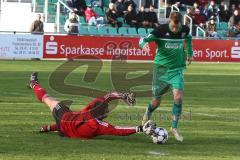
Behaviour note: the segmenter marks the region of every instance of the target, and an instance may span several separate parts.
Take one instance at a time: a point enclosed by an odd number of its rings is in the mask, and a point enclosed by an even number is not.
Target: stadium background
[[[69,139],[58,137],[56,133],[44,135],[38,133],[39,127],[53,121],[48,109],[36,101],[31,91],[26,89],[26,83],[32,71],[39,71],[41,84],[48,90],[49,94],[60,99],[70,99],[74,101],[71,109],[78,110],[92,99],[93,93],[68,94],[61,89],[61,85],[53,86],[57,81],[51,82],[50,78],[56,70],[67,64],[73,64],[70,69],[84,62],[86,63],[75,69],[69,74],[64,82],[71,85],[75,88],[80,87],[92,88],[98,91],[106,92],[110,90],[128,88],[130,79],[122,83],[118,82],[119,78],[137,78],[147,74],[146,70],[150,67],[154,52],[154,47],[150,54],[138,54],[134,55],[116,54],[116,59],[127,60],[135,60],[128,63],[124,61],[108,61],[113,58],[100,53],[86,56],[75,54],[74,48],[85,48],[112,49],[119,48],[125,52],[128,48],[137,50],[139,37],[147,34],[151,29],[130,27],[126,25],[118,28],[109,25],[97,26],[88,25],[84,17],[79,16],[79,35],[69,35],[64,31],[64,26],[69,14],[68,8],[59,1],[9,1],[1,0],[0,41],[0,135],[0,159],[122,159],[212,159],[239,159],[240,155],[239,150],[240,146],[239,135],[239,96],[240,68],[239,63],[240,59],[239,38],[228,35],[230,29],[228,23],[216,17],[218,31],[221,36],[217,38],[209,37],[200,28],[198,36],[194,36],[194,46],[195,60],[202,63],[195,62],[186,69],[186,89],[184,103],[184,111],[180,126],[185,139],[183,143],[178,143],[171,137],[166,145],[154,145],[149,138],[144,135],[135,135],[128,137],[117,137],[107,136],[99,137],[93,140],[83,140]],[[137,98],[137,104],[135,108],[130,108],[121,103],[107,119],[110,123],[122,125],[138,125],[141,119],[151,95]],[[165,98],[161,108],[157,110],[153,118],[158,125],[168,129],[171,112],[172,98],[170,93]],[[29,32],[32,24],[35,19],[36,13],[40,13],[43,17],[44,27],[44,33]],[[74,58],[100,59],[102,65],[96,65],[96,61],[65,61]],[[167,21],[165,7],[159,8],[160,23]],[[150,75],[134,83],[139,84],[150,84]],[[72,54],[60,54],[60,45],[65,45]],[[137,90],[151,90],[150,85],[138,86]],[[225,1],[229,10],[234,2],[237,9],[238,4],[234,1]],[[99,6],[94,6],[94,10],[105,15],[105,10],[99,10]],[[170,9],[177,10],[176,2],[171,2]],[[93,67],[90,73],[86,75],[88,68],[87,64]],[[196,1],[185,1],[191,5]],[[215,63],[216,62],[234,62],[232,63]],[[139,1],[135,1],[138,7]],[[35,61],[36,59],[44,59],[39,61]],[[51,61],[44,61],[51,58]],[[207,63],[212,60],[214,63]],[[113,77],[116,77],[113,84]],[[185,13],[184,9],[180,12]]]
[[[96,45],[102,49],[108,47],[123,48],[127,48],[138,49],[138,37],[144,37],[160,24],[168,22],[168,16],[171,11],[177,11],[181,12],[184,18],[183,23],[189,26],[194,39],[194,55],[196,61],[230,61],[237,62],[239,59],[239,39],[240,27],[239,2],[235,1],[166,1],[163,0],[159,1],[138,0],[140,1],[126,0],[124,1],[120,0],[113,3],[106,0],[97,1],[93,0],[82,0],[74,1],[70,0],[64,1],[41,0],[25,1],[20,0],[16,2],[12,1],[2,0],[1,3],[0,25],[1,37],[1,59],[16,58],[24,59],[39,58],[71,58],[80,54],[75,53],[66,55],[60,52],[60,47],[65,45],[76,48],[80,45],[86,48],[92,48]],[[154,56],[154,45],[150,54],[128,56],[129,60],[152,60]],[[109,13],[111,9],[107,9],[111,4],[115,6],[116,13],[115,17]],[[98,55],[92,52],[92,55],[99,56],[104,59],[111,59],[111,55]],[[109,14],[112,19],[117,19],[114,23],[108,18]],[[95,43],[94,38],[99,39],[99,43]],[[151,4],[157,8],[151,10]],[[132,11],[127,11],[131,5]],[[206,39],[209,41],[202,41],[199,39]],[[216,21],[211,24],[211,20]],[[145,7],[144,11],[140,8]],[[156,21],[150,21],[156,18]]]

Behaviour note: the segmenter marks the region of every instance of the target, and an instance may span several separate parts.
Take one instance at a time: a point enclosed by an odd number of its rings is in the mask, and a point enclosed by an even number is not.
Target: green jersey
[[[189,30],[190,31],[188,27],[183,25],[179,31],[180,32],[174,33],[169,29],[169,24],[164,24],[162,25],[161,25],[150,33],[147,37],[143,38],[141,38],[139,43],[140,47],[143,47],[146,43],[154,41],[157,45],[157,50],[154,61],[155,64],[158,64],[163,66],[170,70],[173,70],[183,68],[186,66],[186,53],[187,53],[189,57],[192,57],[193,53],[192,48],[192,38],[189,34]],[[186,43],[186,52],[185,50],[185,41]]]

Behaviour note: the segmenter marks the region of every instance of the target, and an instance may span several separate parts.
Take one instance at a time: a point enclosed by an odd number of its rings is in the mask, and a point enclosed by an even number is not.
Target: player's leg
[[[42,88],[38,80],[38,74],[39,73],[35,72],[31,74],[30,80],[28,86],[30,88],[32,88],[36,96],[39,101],[44,103],[50,108],[51,112],[52,112],[55,107],[55,106],[60,102],[56,100],[48,95],[46,91]]]
[[[68,112],[71,112],[71,110],[67,107],[63,101],[61,102],[56,100],[48,95],[46,91],[42,88],[38,80],[38,74],[39,73],[35,72],[31,74],[30,80],[28,84],[28,87],[33,89],[34,92],[37,98],[40,102],[44,103],[49,107],[54,118],[56,122],[57,123],[53,125],[49,127],[50,126],[46,126],[44,127],[48,127],[44,129],[49,130],[56,131],[56,130],[60,131],[59,133],[62,137],[63,133],[61,132],[61,128],[60,126],[63,115]]]
[[[59,105],[60,101],[58,101],[51,97],[47,96],[43,98],[42,102],[45,103],[50,109],[52,113],[54,109],[57,105],[58,103]]]
[[[183,141],[183,137],[180,133],[178,129],[178,125],[179,119],[181,115],[182,111],[182,106],[183,92],[182,90],[174,89],[173,90],[173,96],[174,102],[172,112],[172,117],[171,130],[174,136],[177,141],[181,141],[181,142]]]
[[[176,71],[176,72],[171,74],[171,81],[170,79],[173,89],[172,91],[173,95],[173,101],[172,115],[171,130],[174,135],[176,140],[181,141],[183,141],[183,138],[181,134],[179,133],[178,126],[179,119],[181,115],[182,111],[183,94],[184,86],[184,81],[183,72],[181,69],[180,71]]]
[[[166,69],[160,65],[155,64],[153,67],[153,71],[152,88],[152,92],[153,98],[150,104],[148,104],[145,114],[144,113],[142,124],[146,123],[147,121],[151,119],[152,114],[154,110],[158,108],[160,105],[162,96],[166,93],[167,93],[170,87],[170,86],[167,81],[168,80],[168,76],[166,72]]]
[[[183,95],[183,91],[178,89],[173,89],[173,96],[174,102],[172,112],[172,123],[171,127],[173,128],[177,128],[178,126],[178,122],[182,112],[182,107]]]
[[[156,98],[158,99],[153,98],[153,99],[148,105],[145,112],[143,117],[142,124],[146,123],[147,121],[151,119],[152,114],[156,108],[157,109],[160,105],[161,101],[161,98]]]

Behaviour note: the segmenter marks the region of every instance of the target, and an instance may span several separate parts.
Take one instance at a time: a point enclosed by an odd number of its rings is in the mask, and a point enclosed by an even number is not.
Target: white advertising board
[[[0,59],[25,59],[38,58],[42,58],[43,56],[43,35],[22,35],[4,34],[0,34]]]

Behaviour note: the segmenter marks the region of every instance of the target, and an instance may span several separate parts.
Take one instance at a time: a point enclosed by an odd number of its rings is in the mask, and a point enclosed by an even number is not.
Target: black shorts
[[[63,116],[66,112],[72,112],[66,105],[61,102],[57,104],[53,110],[52,114],[56,122],[57,128],[57,130],[61,132],[60,130],[60,126],[61,120]]]

